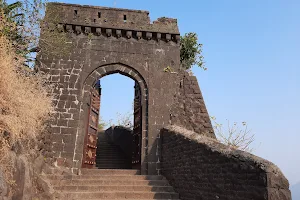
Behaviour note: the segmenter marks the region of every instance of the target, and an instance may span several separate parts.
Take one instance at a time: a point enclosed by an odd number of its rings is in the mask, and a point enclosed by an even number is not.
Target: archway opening
[[[91,99],[88,124],[89,129],[92,128],[97,129],[97,141],[95,147],[96,147],[95,152],[94,167],[101,169],[141,169],[141,163],[142,131],[142,113],[141,90],[138,82],[126,76],[119,74],[110,74],[99,79],[94,86],[91,92]],[[98,121],[97,127],[92,127],[91,124],[96,124],[92,121]],[[88,142],[89,138],[85,141]]]

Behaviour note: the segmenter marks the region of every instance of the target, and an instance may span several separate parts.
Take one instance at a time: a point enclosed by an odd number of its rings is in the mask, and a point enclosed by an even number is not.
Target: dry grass
[[[251,147],[253,143],[255,140],[255,135],[251,133],[251,130],[249,130],[246,122],[242,122],[241,125],[243,126],[239,126],[237,122],[234,122],[232,125],[229,120],[225,120],[227,121],[227,127],[225,127],[221,124],[216,122],[216,118],[212,116],[211,120],[213,123],[213,127],[217,137],[221,143],[222,143],[232,148],[242,150],[242,151],[253,152],[254,149]]]
[[[12,152],[15,148],[15,146],[19,146],[22,152],[29,152],[34,146],[34,142],[39,134],[43,131],[45,121],[49,119],[52,108],[51,97],[49,96],[42,77],[36,74],[31,73],[22,73],[22,59],[16,55],[8,40],[4,36],[0,34],[0,113],[0,170],[4,171],[5,175],[8,176],[12,173],[12,162],[10,157]],[[3,26],[3,24],[0,24],[0,31]]]

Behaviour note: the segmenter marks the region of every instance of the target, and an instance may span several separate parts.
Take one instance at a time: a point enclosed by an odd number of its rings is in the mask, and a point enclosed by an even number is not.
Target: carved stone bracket
[[[177,33],[171,34],[173,33],[164,33],[147,31],[143,31],[125,30],[109,28],[99,27],[94,27],[83,25],[60,24],[59,23],[57,27],[60,32],[64,31],[72,33],[81,34],[81,33],[88,34],[94,34],[95,36],[99,36],[104,34],[104,36],[110,37],[115,36],[113,37],[119,38],[124,37],[128,39],[134,38],[138,40],[144,39],[145,40],[152,40],[159,41],[172,42],[179,43],[180,41],[180,35]]]
[[[59,32],[63,32],[64,30],[64,28],[62,24],[58,24],[57,27]]]
[[[137,35],[136,35],[138,39],[141,39],[142,37],[142,32],[137,32]]]
[[[152,33],[151,32],[147,32],[146,34],[146,38],[149,40],[153,39],[152,38]]]
[[[116,30],[116,34],[117,38],[119,38],[123,35],[122,34],[121,30]]]
[[[73,29],[72,25],[66,25],[66,31],[70,33],[73,33]]]
[[[106,34],[108,37],[112,36],[112,29],[106,29]]]
[[[132,31],[126,31],[126,36],[129,40],[132,36]]]
[[[157,40],[161,40],[161,33],[157,33]]]
[[[101,28],[96,28],[96,33],[95,34],[99,36],[101,35]]]
[[[168,43],[171,39],[171,34],[166,34],[166,40]]]
[[[75,33],[77,34],[81,34],[82,33],[81,26],[75,26]]]
[[[87,34],[91,33],[91,27],[85,27],[85,33]]]

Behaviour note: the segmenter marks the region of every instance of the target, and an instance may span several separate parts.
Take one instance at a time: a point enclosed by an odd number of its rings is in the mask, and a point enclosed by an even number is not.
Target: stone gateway
[[[290,195],[288,182],[277,167],[267,161],[250,156],[246,152],[241,152],[238,157],[235,150],[224,150],[224,146],[217,144],[210,119],[196,77],[190,75],[180,67],[180,35],[177,24],[177,20],[163,17],[151,22],[148,11],[122,9],[59,3],[49,3],[46,12],[48,18],[59,18],[54,23],[54,31],[67,35],[71,48],[67,53],[56,56],[41,46],[41,50],[37,57],[40,70],[49,74],[49,80],[54,86],[53,90],[55,110],[54,118],[50,123],[50,148],[49,155],[55,158],[56,167],[66,167],[74,174],[80,174],[80,170],[90,174],[97,168],[97,160],[106,150],[112,157],[113,140],[109,137],[121,129],[114,129],[104,133],[108,137],[100,136],[97,129],[100,110],[101,88],[97,83],[103,77],[115,73],[119,73],[133,79],[135,83],[134,127],[129,140],[124,144],[125,139],[118,143],[123,147],[132,140],[131,150],[132,155],[125,168],[137,169],[143,175],[164,175],[179,195],[171,196],[175,198],[204,200],[217,199],[248,199],[289,200]],[[52,39],[45,37],[42,30],[41,39],[46,41]],[[268,162],[266,169],[261,166]],[[261,165],[256,164],[256,159],[260,161]],[[239,186],[244,183],[244,187]]]

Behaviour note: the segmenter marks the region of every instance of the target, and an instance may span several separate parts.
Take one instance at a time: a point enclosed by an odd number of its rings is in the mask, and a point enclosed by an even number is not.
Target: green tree
[[[4,22],[3,27],[1,31],[1,35],[3,35],[8,39],[9,39],[13,46],[16,51],[17,55],[23,53],[21,52],[26,51],[26,44],[25,38],[24,38],[18,28],[23,26],[23,20],[24,14],[19,12],[23,4],[19,1],[16,2],[11,4],[7,4],[6,1],[0,0],[0,11],[2,20],[1,21],[3,24]]]
[[[7,4],[5,0],[0,0],[0,6],[1,18],[4,19],[6,28],[0,30],[12,43],[17,54],[22,56],[25,60],[24,65],[34,65],[36,52],[39,52],[41,45],[45,51],[44,54],[51,54],[55,56],[63,55],[67,53],[71,45],[68,41],[69,39],[67,33],[56,31],[59,20],[58,12],[53,8],[48,10],[48,15],[44,16],[46,8],[48,9],[50,5],[47,7],[48,4],[43,0],[35,0],[31,1],[25,0],[18,1],[12,4]],[[40,39],[41,29],[43,33],[43,38]]]
[[[107,124],[105,121],[104,122],[100,116],[98,124],[98,131],[103,131],[105,127]]]
[[[16,19],[17,17],[22,16],[22,13],[18,13],[18,9],[21,8],[22,4],[20,1],[14,2],[16,3],[9,4],[5,1],[4,0],[0,0],[0,9],[2,13],[3,11],[3,13],[7,19],[12,21]]]
[[[202,54],[202,44],[198,43],[198,37],[196,33],[187,33],[183,36],[181,36],[180,49],[180,59],[181,65],[185,70],[189,70],[191,69],[193,65],[195,65],[205,70],[207,70],[207,68],[205,66],[204,58]]]

